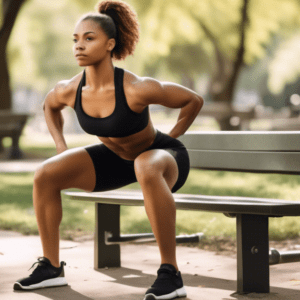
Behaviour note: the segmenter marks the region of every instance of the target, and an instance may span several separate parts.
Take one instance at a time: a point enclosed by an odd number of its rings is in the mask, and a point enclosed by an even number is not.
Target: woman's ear
[[[113,50],[116,44],[116,42],[114,38],[112,38],[108,40],[108,50],[111,51]]]

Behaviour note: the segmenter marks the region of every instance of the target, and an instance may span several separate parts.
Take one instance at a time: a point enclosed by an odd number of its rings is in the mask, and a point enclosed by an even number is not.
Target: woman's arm
[[[202,107],[204,103],[204,102],[203,98],[198,95],[196,96],[195,94],[195,96],[188,99],[181,108],[178,118],[177,122],[173,128],[170,132],[169,135],[174,138],[177,138],[185,133],[192,124],[197,116]]]
[[[174,83],[164,82],[160,82],[151,78],[145,78],[141,83],[140,90],[142,93],[141,97],[145,102],[146,105],[153,104],[159,104],[171,108],[180,108],[181,110],[176,124],[169,134],[172,138],[177,138],[185,133],[193,122],[201,109],[204,103],[203,98],[193,91],[180,85]]]
[[[57,87],[48,93],[45,99],[43,107],[44,111],[45,118],[50,134],[51,134],[56,145],[56,149],[58,154],[63,152],[68,149],[65,139],[63,135],[63,127],[64,121],[61,110],[66,106],[58,101],[59,95],[58,97]]]

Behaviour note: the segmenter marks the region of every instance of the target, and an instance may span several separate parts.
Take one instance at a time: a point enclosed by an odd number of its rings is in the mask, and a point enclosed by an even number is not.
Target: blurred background
[[[115,64],[141,76],[150,76],[162,81],[172,81],[193,89],[205,99],[205,105],[189,130],[300,130],[300,0],[127,0],[138,14],[141,34],[134,56]],[[74,26],[81,15],[94,10],[97,0],[0,0],[0,221],[0,229],[19,231],[25,234],[38,234],[32,203],[33,172],[20,168],[18,172],[4,171],[5,163],[16,158],[37,159],[38,163],[56,154],[55,146],[45,123],[42,106],[45,95],[61,80],[70,79],[82,70],[77,64],[72,54]],[[266,174],[262,175],[192,170],[186,184],[180,192],[187,193],[222,195],[241,195],[292,200],[299,200],[300,186],[300,176]],[[208,237],[229,240],[235,238],[235,221],[218,214],[195,212],[195,216],[191,217],[192,212],[179,212],[177,229],[178,234],[202,231]],[[64,218],[61,227],[62,237],[72,239],[94,233],[94,206],[90,203],[73,203],[64,200]],[[69,148],[99,142],[96,137],[83,133],[72,109],[64,109],[65,122],[64,131]],[[122,213],[122,232],[128,233],[152,231],[143,208],[123,208]],[[296,218],[271,220],[270,239],[299,238],[300,221]],[[155,127],[167,133],[175,124],[179,111],[153,105],[150,108]]]
[[[205,99],[205,105],[190,130],[300,130],[299,112],[300,106],[300,0],[294,0],[147,0],[128,0],[138,14],[140,25],[141,37],[134,56],[115,64],[142,76],[151,76],[163,81],[171,81],[179,83],[196,91]],[[1,0],[1,10],[0,63],[1,76],[0,91],[1,98],[0,110],[9,109],[16,113],[30,114],[23,134],[48,134],[42,111],[42,103],[46,94],[58,81],[71,78],[82,70],[77,65],[72,53],[74,25],[82,14],[93,10],[98,1],[90,0],[53,0],[49,1],[33,0]],[[157,119],[157,126],[166,132],[176,119],[177,113],[167,108],[152,106],[153,119]],[[82,133],[72,110],[64,110],[66,121],[65,134],[77,134]]]

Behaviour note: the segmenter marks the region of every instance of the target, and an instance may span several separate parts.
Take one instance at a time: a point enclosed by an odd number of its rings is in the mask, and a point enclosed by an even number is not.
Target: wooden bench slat
[[[277,173],[300,174],[300,152],[269,152],[247,151],[232,151],[210,150],[189,150],[190,162],[192,168],[200,168],[214,170],[242,171],[255,172],[259,173],[264,172]]]
[[[273,199],[242,197],[214,196],[200,195],[174,194],[177,209],[187,210],[204,211],[240,214],[255,214],[273,216],[298,216],[300,213],[300,203],[293,201],[289,201]],[[98,203],[102,203],[118,205],[135,206],[144,206],[143,194],[139,192],[123,191],[118,192],[113,191],[111,192],[96,193],[76,192],[64,192],[71,200],[77,200],[81,201],[86,200]]]
[[[299,137],[300,133],[299,131],[281,131],[277,132],[275,131],[271,132],[265,131],[213,131],[193,132],[191,131],[180,137],[179,140],[184,143],[187,148],[188,149],[215,150],[248,151],[300,151],[300,141]]]

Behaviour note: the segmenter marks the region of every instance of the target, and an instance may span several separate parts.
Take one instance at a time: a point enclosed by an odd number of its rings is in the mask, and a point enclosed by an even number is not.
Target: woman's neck
[[[112,84],[114,84],[114,67],[111,59],[103,61],[99,64],[95,65],[87,66],[85,70],[86,72],[86,85],[88,85],[90,89],[96,90],[100,90]]]

